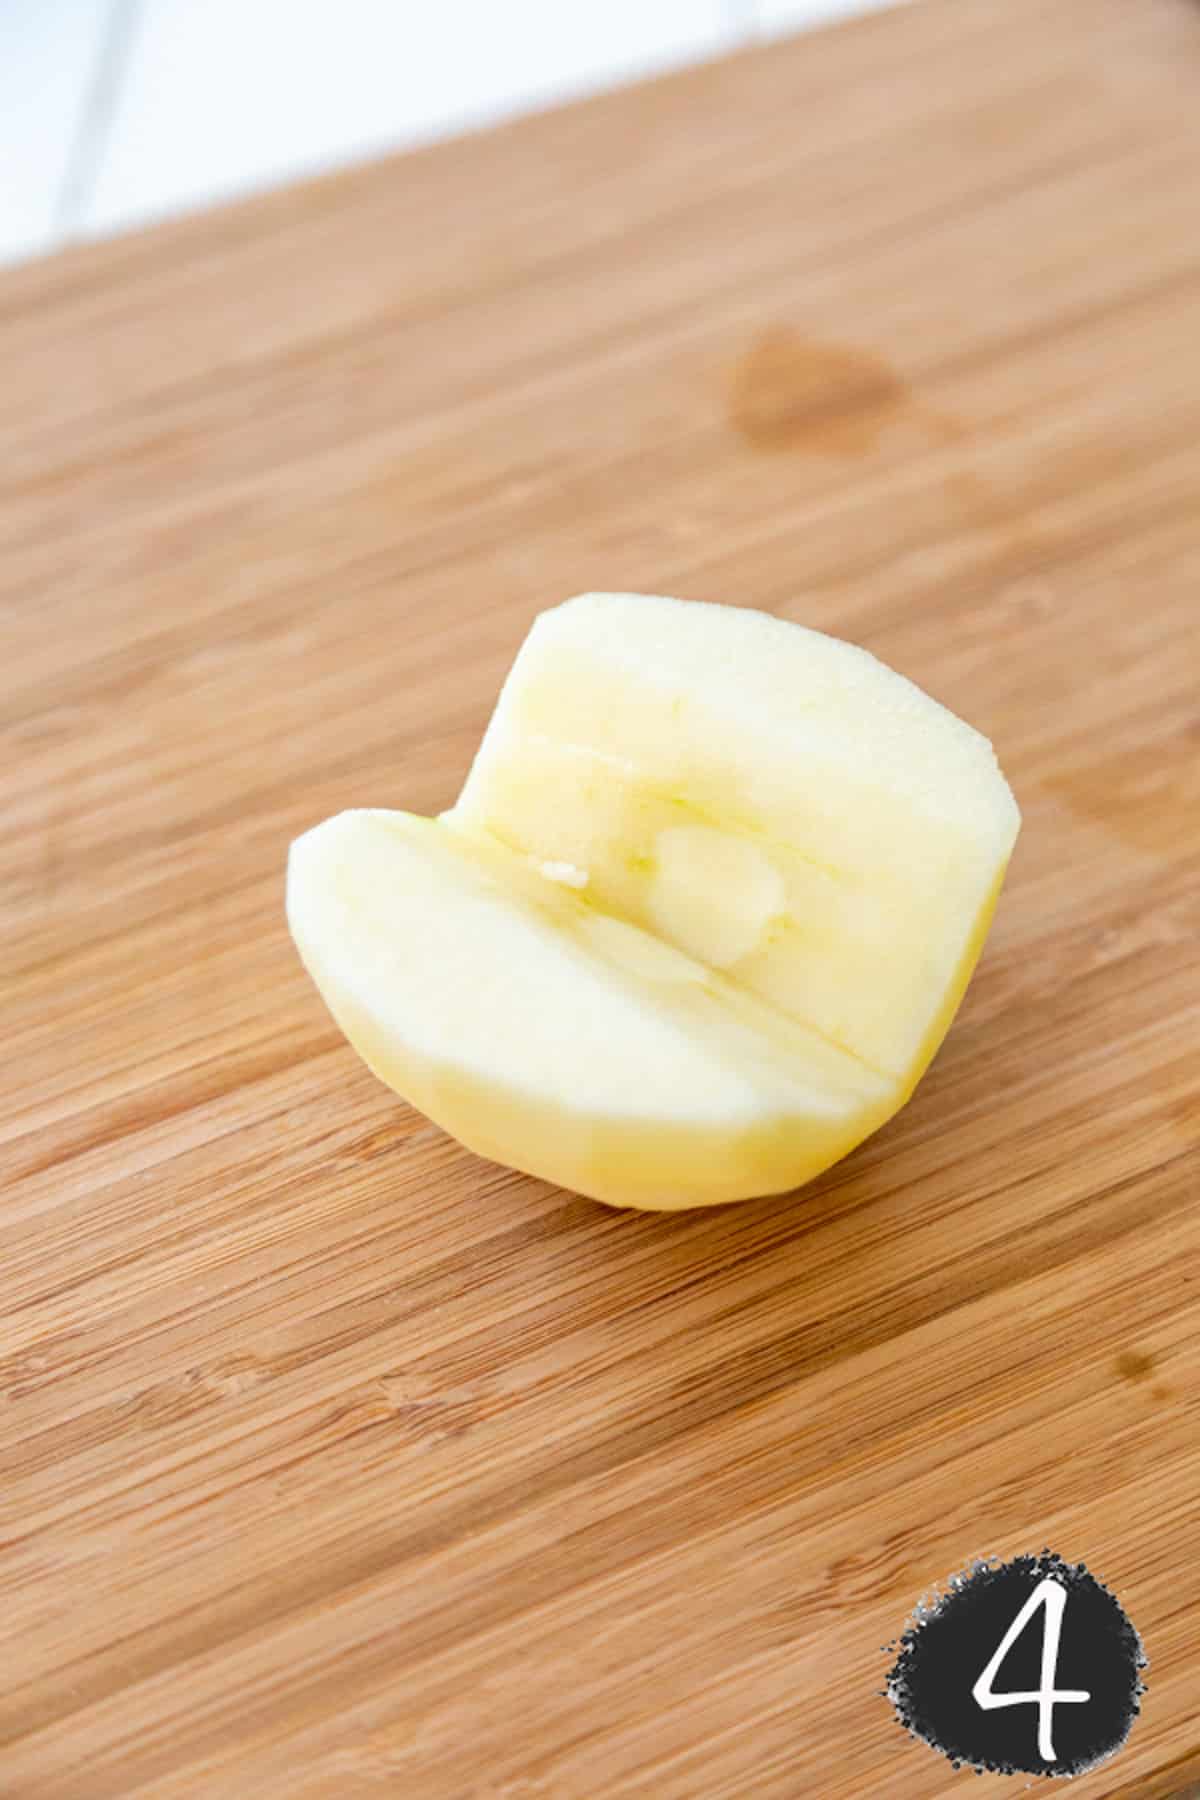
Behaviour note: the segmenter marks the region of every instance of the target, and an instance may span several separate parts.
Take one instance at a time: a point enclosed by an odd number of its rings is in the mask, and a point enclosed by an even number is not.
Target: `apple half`
[[[1019,826],[1019,812],[986,738],[860,648],[756,611],[652,596],[587,594],[539,615],[515,661],[457,804],[435,820],[383,809],[342,812],[292,844],[287,887],[288,922],[304,962],[338,1024],[375,1074],[473,1152],[615,1205],[669,1210],[791,1190],[842,1157],[904,1105],[944,1037],[980,954]]]

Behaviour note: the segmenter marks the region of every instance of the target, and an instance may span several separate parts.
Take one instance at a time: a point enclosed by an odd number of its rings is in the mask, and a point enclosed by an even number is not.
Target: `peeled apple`
[[[615,1205],[671,1210],[789,1190],[819,1174],[879,1127],[906,1102],[945,1035],[981,951],[1019,826],[1019,812],[987,739],[859,647],[752,610],[639,595],[586,594],[538,615],[513,665],[457,804],[436,819],[377,809],[341,812],[291,845],[287,890],[288,922],[304,962],[339,1026],[375,1074],[473,1152]]]

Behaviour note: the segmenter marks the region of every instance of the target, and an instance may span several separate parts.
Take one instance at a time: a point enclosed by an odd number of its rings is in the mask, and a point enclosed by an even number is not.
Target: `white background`
[[[882,0],[0,0],[0,261],[23,260],[69,240],[122,230],[382,151],[416,143],[879,5]]]

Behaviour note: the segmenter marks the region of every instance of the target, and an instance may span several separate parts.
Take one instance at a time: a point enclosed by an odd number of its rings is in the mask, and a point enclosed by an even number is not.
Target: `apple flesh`
[[[906,1101],[946,1032],[980,953],[1020,820],[987,739],[858,647],[749,610],[635,595],[585,595],[539,616],[515,662],[457,804],[437,821],[382,810],[342,813],[293,844],[288,877],[288,920],[306,966],[347,1037],[382,1079],[475,1152],[617,1205],[670,1209],[786,1190],[810,1179],[862,1141]]]

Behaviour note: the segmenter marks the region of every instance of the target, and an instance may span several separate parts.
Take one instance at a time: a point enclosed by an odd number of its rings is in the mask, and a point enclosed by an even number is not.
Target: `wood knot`
[[[884,361],[867,352],[849,347],[809,342],[789,327],[773,326],[763,332],[733,367],[727,410],[730,425],[752,449],[769,453],[796,449],[839,456],[860,454],[872,448],[888,421],[909,401],[909,388]]]

